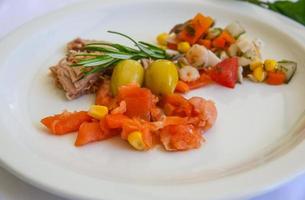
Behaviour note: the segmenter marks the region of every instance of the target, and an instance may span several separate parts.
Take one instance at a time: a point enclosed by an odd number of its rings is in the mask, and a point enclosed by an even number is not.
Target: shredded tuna
[[[97,92],[96,91],[100,82],[100,77],[98,73],[91,74],[85,77],[82,70],[84,70],[82,66],[76,67],[69,66],[75,62],[74,57],[75,54],[81,52],[85,44],[89,42],[89,40],[84,40],[77,38],[67,44],[67,56],[59,61],[60,62],[56,65],[49,68],[55,80],[56,85],[64,90],[66,95],[67,99],[71,100],[79,97],[85,94]]]

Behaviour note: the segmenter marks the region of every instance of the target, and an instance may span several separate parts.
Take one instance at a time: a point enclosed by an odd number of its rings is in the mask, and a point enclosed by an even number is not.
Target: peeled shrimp
[[[194,44],[186,54],[186,58],[191,65],[198,68],[202,67],[213,66],[220,62],[221,60],[212,52],[203,46],[202,45]]]

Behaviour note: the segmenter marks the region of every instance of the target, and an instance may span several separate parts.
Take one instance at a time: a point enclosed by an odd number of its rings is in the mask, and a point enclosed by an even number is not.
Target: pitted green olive
[[[154,94],[160,95],[164,95],[173,93],[177,84],[178,80],[178,74],[176,66],[174,63],[168,60],[159,60],[152,62],[145,72],[145,86],[150,89],[151,89]]]
[[[136,83],[140,86],[142,86],[143,82],[144,74],[144,70],[141,64],[138,62],[134,60],[123,60],[118,63],[114,68],[111,78],[111,90],[113,95],[116,95],[120,86],[125,85],[132,83]]]

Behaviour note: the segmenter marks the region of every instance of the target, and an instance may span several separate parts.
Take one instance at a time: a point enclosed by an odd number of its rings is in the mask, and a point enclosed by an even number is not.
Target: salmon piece
[[[124,122],[130,119],[125,115],[121,114],[110,114],[106,116],[105,119],[106,122],[108,127],[111,129],[115,129],[122,128],[124,123],[126,123]]]
[[[121,138],[125,140],[127,140],[129,134],[135,131],[138,131],[142,133],[142,138],[145,145],[145,149],[147,150],[152,148],[156,143],[158,140],[156,136],[153,131],[155,130],[155,127],[151,123],[146,121],[142,119],[137,119],[133,118],[135,119],[130,119],[125,121],[123,124],[123,128],[121,134]]]
[[[100,86],[96,94],[95,104],[98,105],[100,105],[108,107],[109,110],[111,110],[117,106],[116,103],[117,105],[116,99],[112,96],[110,88],[110,80],[107,79],[106,78]]]
[[[193,107],[188,100],[181,95],[179,94],[173,94],[164,96],[161,102],[161,108],[162,106],[164,110],[166,115],[171,116],[176,115],[174,116],[186,117],[191,115],[192,113]]]
[[[187,124],[188,120],[187,118],[184,118],[176,116],[169,116],[165,118],[164,122],[163,126],[164,124],[164,127],[171,125],[176,125]]]
[[[182,124],[184,125],[171,125],[167,126],[160,131],[160,140],[164,147],[167,151],[180,151],[198,148],[201,146],[201,142],[203,141],[202,135],[198,129],[196,129],[193,125]]]
[[[65,111],[63,113],[52,116],[49,116],[41,120],[41,123],[47,127],[52,134],[57,135],[61,135],[77,131],[83,122],[87,122],[91,121],[92,118],[90,117],[86,111],[73,112],[69,112]]]
[[[126,112],[125,114],[129,117],[133,117],[140,118],[144,119],[148,121],[150,120],[150,111],[153,106],[153,96],[150,90],[146,88],[140,88],[138,85],[134,84],[129,84],[131,85],[122,86],[119,88],[118,99],[121,101],[125,101],[126,103]]]
[[[194,107],[195,111],[199,113],[199,116],[201,120],[206,122],[202,122],[201,127],[203,128],[203,131],[206,131],[212,127],[215,122],[217,118],[217,110],[215,105],[214,102],[210,101],[211,100],[206,100],[200,97],[192,97],[189,101]],[[202,123],[203,124],[205,125],[202,126]]]
[[[86,144],[90,143],[107,139],[115,136],[119,134],[119,132],[115,130],[111,130],[107,127],[105,125],[103,120],[102,125],[102,127],[100,122],[83,122],[79,129],[77,138],[75,142],[75,146],[82,146]]]

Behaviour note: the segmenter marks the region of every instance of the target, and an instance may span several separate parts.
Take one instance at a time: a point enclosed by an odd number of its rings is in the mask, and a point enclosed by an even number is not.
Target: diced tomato
[[[167,126],[161,130],[160,134],[160,138],[161,142],[167,151],[179,151],[192,149],[197,148],[199,148],[203,139],[201,133],[192,125],[169,125],[171,126]]]
[[[153,106],[153,96],[150,90],[146,88],[140,88],[138,85],[132,84],[129,85],[120,87],[119,90],[118,98],[126,102],[126,109],[127,109],[125,114],[129,117],[139,117],[143,119],[149,120],[150,118],[150,111]]]
[[[234,88],[238,78],[238,61],[237,57],[231,57],[233,58],[228,58],[222,61],[212,68],[210,72],[210,76],[212,79],[212,80],[221,85],[226,86],[224,87]]]
[[[47,117],[42,119],[41,122],[43,124],[49,129],[51,133],[57,135],[61,135],[77,131],[83,122],[87,122],[91,120],[92,118],[85,111],[73,112],[73,113],[65,111],[66,112],[52,116]]]

